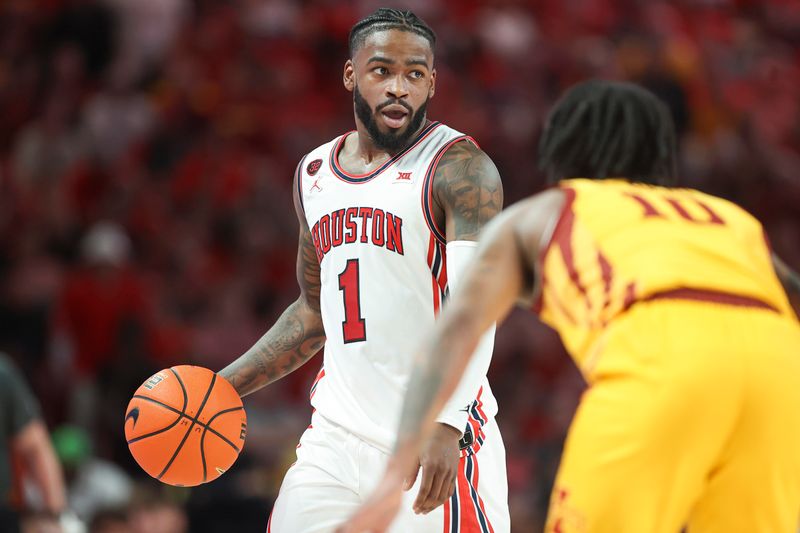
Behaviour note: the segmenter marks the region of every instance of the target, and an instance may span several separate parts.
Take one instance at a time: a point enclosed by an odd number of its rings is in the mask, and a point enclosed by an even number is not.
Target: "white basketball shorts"
[[[344,522],[369,495],[382,476],[388,458],[387,454],[326,419],[318,413],[314,413],[311,426],[302,435],[297,451],[297,460],[286,474],[268,524],[267,533],[328,533]],[[390,533],[510,533],[510,522],[507,499],[507,482],[504,445],[496,423],[492,418],[483,428],[483,443],[478,451],[460,459],[456,491],[449,501],[426,515],[416,515],[411,508],[422,478],[421,472],[414,487],[404,494],[401,510],[390,529]]]

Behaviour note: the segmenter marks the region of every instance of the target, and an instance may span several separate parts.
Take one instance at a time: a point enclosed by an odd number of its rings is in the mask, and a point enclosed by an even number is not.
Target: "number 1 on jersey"
[[[343,339],[344,343],[360,342],[366,340],[365,319],[361,317],[360,298],[359,259],[349,259],[344,270],[339,275],[339,288],[343,295],[345,318],[342,324],[343,330]]]

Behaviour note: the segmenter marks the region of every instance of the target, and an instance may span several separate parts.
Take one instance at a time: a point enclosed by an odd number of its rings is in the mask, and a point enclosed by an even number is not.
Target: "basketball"
[[[197,366],[181,365],[160,371],[149,378],[137,389],[127,407],[124,424],[127,443],[135,460],[148,474],[166,484],[177,486],[194,486],[214,480],[229,469],[234,463],[243,447],[246,434],[246,416],[240,397],[230,383],[209,369]]]

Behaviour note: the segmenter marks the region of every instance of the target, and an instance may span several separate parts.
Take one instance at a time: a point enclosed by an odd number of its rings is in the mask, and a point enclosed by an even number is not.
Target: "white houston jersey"
[[[323,364],[311,392],[312,406],[323,416],[376,446],[389,451],[394,442],[403,399],[420,336],[431,325],[447,290],[444,228],[437,228],[431,209],[431,186],[436,165],[447,149],[456,142],[475,142],[470,138],[436,121],[426,127],[411,145],[368,174],[354,175],[348,173],[339,165],[337,156],[348,133],[308,153],[298,166],[296,180],[301,201],[321,266],[321,312],[327,339]],[[483,385],[469,411],[469,421],[477,447],[483,441],[481,427],[498,409],[485,377]]]

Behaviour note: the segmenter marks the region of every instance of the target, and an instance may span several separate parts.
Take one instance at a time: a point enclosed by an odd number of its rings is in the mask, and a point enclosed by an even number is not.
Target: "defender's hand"
[[[402,498],[402,489],[404,478],[402,469],[389,466],[372,494],[359,508],[349,520],[336,529],[336,533],[382,533],[386,531],[399,511]]]
[[[413,505],[413,510],[418,514],[426,514],[446,502],[453,494],[455,487],[455,482],[460,455],[459,443],[460,433],[454,428],[448,425],[439,423],[431,437],[423,446],[419,461],[419,465],[407,478],[403,488],[407,491],[414,485],[420,466],[422,470],[422,478],[419,491]]]

